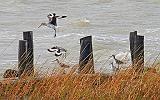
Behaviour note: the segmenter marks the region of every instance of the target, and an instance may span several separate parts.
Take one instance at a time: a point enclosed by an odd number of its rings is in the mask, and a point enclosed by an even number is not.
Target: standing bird
[[[70,66],[61,62],[57,59],[52,62],[57,61],[58,65],[59,63],[60,69],[61,67],[60,73],[65,74],[66,74],[66,70],[64,69],[69,68],[70,68]]]
[[[65,58],[66,56],[66,54],[67,50],[61,47],[55,46],[56,47],[51,47],[53,48],[47,50],[50,52],[55,52],[55,56],[57,57],[63,55],[61,54],[65,54]]]
[[[46,26],[50,28],[54,29],[55,33],[54,37],[56,37],[56,32],[57,22],[57,18],[60,19],[67,17],[68,16],[56,16],[56,14],[55,13],[51,13],[47,16],[49,20],[49,22],[47,23],[41,23],[41,25],[37,28],[40,28],[42,26]]]
[[[116,59],[115,55],[110,56],[113,57],[115,61],[118,66],[118,69],[120,64],[124,64],[125,63],[121,61],[117,59]]]
[[[59,67],[66,68],[70,68],[70,66],[60,62],[58,59],[53,60],[58,62],[57,63],[61,66]]]

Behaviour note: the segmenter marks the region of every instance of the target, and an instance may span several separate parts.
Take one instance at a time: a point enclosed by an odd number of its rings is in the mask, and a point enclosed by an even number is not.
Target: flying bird
[[[63,55],[61,54],[65,54],[65,58],[66,56],[66,54],[67,50],[61,47],[55,46],[47,50],[50,52],[55,52],[55,56],[57,57]]]
[[[39,27],[37,28],[40,28],[42,26],[46,26],[50,28],[54,29],[55,33],[54,37],[56,37],[56,31],[57,23],[57,19],[60,19],[68,17],[66,16],[56,16],[56,14],[54,13],[49,13],[47,16],[49,20],[49,22],[47,23],[41,23]]]

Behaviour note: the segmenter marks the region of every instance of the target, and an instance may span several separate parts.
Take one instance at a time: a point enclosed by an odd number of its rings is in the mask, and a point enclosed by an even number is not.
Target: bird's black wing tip
[[[54,52],[49,49],[46,49],[50,52]]]

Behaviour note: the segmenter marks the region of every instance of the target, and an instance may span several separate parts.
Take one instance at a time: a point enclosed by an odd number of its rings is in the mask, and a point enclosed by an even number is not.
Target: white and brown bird
[[[49,21],[48,23],[41,23],[41,25],[37,28],[40,28],[42,26],[46,26],[50,28],[54,29],[55,33],[54,37],[56,37],[56,31],[57,23],[57,19],[61,19],[66,17],[68,16],[56,16],[56,14],[54,13],[49,13],[47,17],[48,17]]]
[[[113,55],[109,57],[114,57],[112,58],[116,61],[115,62],[118,66],[119,69],[119,65],[125,64],[124,63],[124,62],[116,58],[115,55]]]

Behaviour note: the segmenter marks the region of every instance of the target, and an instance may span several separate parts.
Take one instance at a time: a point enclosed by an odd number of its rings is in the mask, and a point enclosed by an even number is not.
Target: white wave
[[[89,26],[90,22],[91,21],[85,18],[82,19],[80,19],[72,23],[72,24],[76,26],[83,27]]]
[[[114,1],[112,0],[98,0],[98,2],[103,3],[109,3]]]
[[[155,28],[153,29],[146,29],[145,32],[148,33],[152,33],[160,31],[160,28]]]
[[[85,34],[81,34],[77,33],[76,35],[78,36],[85,37],[86,35]]]
[[[74,34],[75,33],[70,33],[68,34],[62,35],[55,37],[57,38],[68,37]]]

